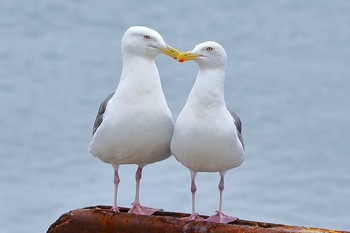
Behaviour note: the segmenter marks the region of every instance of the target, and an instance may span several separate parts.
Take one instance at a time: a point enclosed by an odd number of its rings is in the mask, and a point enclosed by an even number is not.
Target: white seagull
[[[163,53],[176,59],[179,51],[165,43],[163,39],[159,33],[147,27],[134,26],[127,29],[122,39],[122,55],[123,61],[121,78],[118,86],[115,92],[109,95],[101,104],[94,124],[92,141],[89,146],[89,152],[104,162],[112,165],[114,169],[114,182],[115,188],[114,195],[113,210],[118,212],[117,199],[118,185],[120,181],[118,173],[119,164],[134,164],[139,165],[135,175],[136,183],[136,192],[135,199],[129,212],[130,213],[149,215],[158,210],[140,205],[139,196],[140,181],[142,170],[145,165],[166,159],[171,155],[170,148],[170,143],[173,132],[174,123],[172,115],[168,107],[162,88],[157,67],[154,60],[159,53]]]
[[[195,212],[195,194],[196,190],[195,179],[197,172],[219,172],[220,176],[219,188],[220,194],[219,210],[212,216],[205,220],[208,221],[225,223],[237,220],[238,218],[225,215],[222,209],[222,201],[224,186],[224,175],[227,170],[240,166],[244,159],[244,146],[241,131],[241,122],[237,115],[227,109],[224,98],[224,82],[226,70],[227,56],[223,47],[219,44],[213,41],[209,41],[197,45],[192,51],[181,53],[177,59],[181,62],[189,60],[193,60],[199,65],[199,71],[194,85],[183,109],[177,118],[174,129],[174,133],[171,144],[171,150],[176,159],[190,170],[191,174],[192,210],[192,214],[186,219],[193,220],[204,220]]]

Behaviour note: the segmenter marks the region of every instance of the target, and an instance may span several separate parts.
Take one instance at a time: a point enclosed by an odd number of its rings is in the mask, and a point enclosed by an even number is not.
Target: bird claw
[[[110,210],[113,212],[118,212],[116,213],[120,212],[118,207],[112,207]]]
[[[148,207],[142,206],[139,204],[133,204],[129,211],[127,212],[130,213],[142,215],[151,215],[156,212],[159,211],[161,211],[161,209],[157,209]]]
[[[221,223],[225,223],[232,222],[238,220],[238,218],[237,217],[229,216],[223,213],[224,212],[216,211],[216,214],[213,215],[206,219],[205,221],[212,222]]]
[[[186,217],[180,218],[180,220],[187,221],[194,221],[192,220],[201,221],[205,221],[205,219],[201,217],[196,213],[197,214],[191,214],[190,216]]]

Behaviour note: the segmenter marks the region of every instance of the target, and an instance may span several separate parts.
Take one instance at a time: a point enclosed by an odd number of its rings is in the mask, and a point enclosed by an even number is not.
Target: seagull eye
[[[206,50],[210,52],[211,51],[214,49],[211,47],[207,47]]]
[[[144,35],[144,37],[143,35],[144,39],[148,39],[152,38],[148,35]]]

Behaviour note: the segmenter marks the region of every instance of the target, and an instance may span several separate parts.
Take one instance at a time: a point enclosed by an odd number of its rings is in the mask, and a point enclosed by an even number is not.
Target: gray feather
[[[240,119],[237,114],[236,115],[233,111],[229,110],[227,111],[229,111],[231,115],[234,120],[234,124],[235,123],[238,134],[239,139],[243,147],[243,149],[245,149],[243,140],[242,131],[242,123]]]
[[[96,117],[93,128],[93,134],[91,135],[94,135],[96,131],[103,121],[103,116],[105,112],[107,104],[114,94],[114,92],[113,92],[101,103]]]

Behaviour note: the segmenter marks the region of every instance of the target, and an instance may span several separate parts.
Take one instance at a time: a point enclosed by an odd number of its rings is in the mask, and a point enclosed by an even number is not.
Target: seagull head
[[[180,62],[188,61],[189,60],[193,60],[198,64],[200,68],[224,68],[226,67],[227,57],[225,50],[219,43],[212,41],[208,41],[199,44],[195,46],[196,47],[192,50],[187,52],[183,52],[178,55],[177,60]]]
[[[177,56],[181,53],[178,50],[169,45],[165,43],[161,35],[156,31],[147,27],[139,26],[133,26],[128,28],[124,35],[122,39],[122,49],[123,53],[135,54],[133,55],[148,57],[153,59],[160,53],[165,54],[177,60]]]

